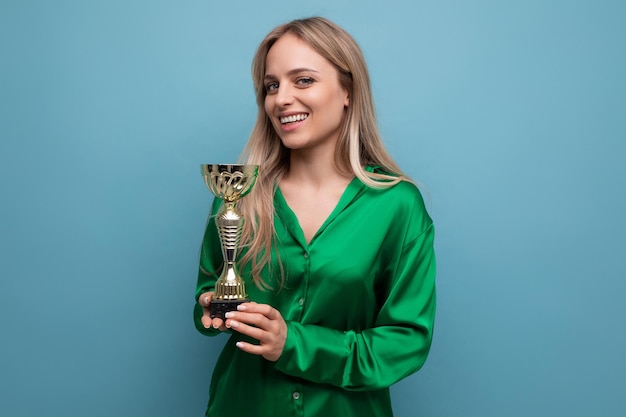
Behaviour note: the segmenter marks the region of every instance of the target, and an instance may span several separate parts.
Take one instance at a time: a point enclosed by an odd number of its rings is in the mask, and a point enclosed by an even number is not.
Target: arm
[[[217,328],[211,326],[207,327],[203,323],[203,315],[208,314],[208,304],[206,297],[211,296],[216,281],[219,276],[219,272],[222,268],[223,260],[220,241],[215,222],[215,215],[221,203],[218,199],[215,199],[212,205],[211,212],[206,226],[201,248],[198,277],[195,293],[195,299],[196,301],[193,314],[195,327],[201,333],[208,336],[212,336],[221,333],[221,323],[217,323]],[[208,325],[206,316],[204,320]]]
[[[287,337],[282,354],[275,365],[277,369],[287,374],[319,383],[325,383],[351,390],[367,390],[387,387],[419,369],[425,362],[432,341],[435,307],[435,262],[433,248],[434,227],[430,224],[419,236],[404,244],[402,250],[389,266],[386,286],[382,288],[384,300],[373,327],[362,331],[339,331],[318,326],[303,324],[291,321],[287,322]]]

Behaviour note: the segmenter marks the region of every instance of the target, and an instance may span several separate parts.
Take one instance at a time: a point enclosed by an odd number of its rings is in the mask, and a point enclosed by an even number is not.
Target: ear
[[[344,107],[348,107],[349,105],[349,95],[347,91],[345,91],[344,106]]]

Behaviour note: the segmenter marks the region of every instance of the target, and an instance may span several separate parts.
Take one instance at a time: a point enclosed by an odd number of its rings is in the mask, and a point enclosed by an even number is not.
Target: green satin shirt
[[[435,259],[433,249],[434,228],[419,192],[412,183],[402,182],[388,189],[371,189],[355,178],[348,186],[335,209],[308,244],[296,218],[278,188],[275,194],[275,228],[286,279],[284,287],[278,291],[264,291],[247,281],[247,290],[252,301],[271,305],[280,311],[289,329],[282,356],[274,363],[239,350],[234,343],[247,337],[232,331],[215,367],[210,387],[207,417],[263,417],[328,416],[381,417],[392,416],[389,386],[419,369],[425,362],[431,343],[435,310]],[[201,293],[212,290],[223,263],[215,222],[210,218],[202,245],[196,300]],[[220,334],[216,329],[205,329],[200,322],[202,308],[196,303],[194,314],[196,328],[205,335]],[[264,277],[271,284],[276,284],[276,278]]]

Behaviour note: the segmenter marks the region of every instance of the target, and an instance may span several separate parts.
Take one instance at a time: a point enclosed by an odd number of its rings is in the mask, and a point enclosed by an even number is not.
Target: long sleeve
[[[384,301],[373,327],[360,331],[351,330],[341,331],[310,324],[302,324],[292,320],[288,322],[288,335],[283,354],[275,366],[279,371],[317,383],[325,383],[351,390],[368,390],[387,387],[419,369],[426,359],[432,339],[435,309],[435,263],[433,247],[434,230],[431,223],[422,234],[404,245],[393,265],[389,265],[386,274],[388,285],[381,288]]]
[[[211,336],[222,333],[214,328],[208,329],[204,328],[200,320],[202,316],[203,310],[202,306],[198,303],[198,298],[202,293],[213,290],[222,268],[223,260],[220,241],[215,222],[215,214],[220,205],[220,201],[216,198],[212,205],[211,213],[208,219],[201,247],[200,254],[198,277],[195,293],[194,320],[195,327],[200,333]]]

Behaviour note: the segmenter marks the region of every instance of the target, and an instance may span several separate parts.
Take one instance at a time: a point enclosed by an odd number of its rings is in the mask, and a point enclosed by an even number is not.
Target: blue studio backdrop
[[[391,388],[397,417],[438,417],[619,416],[626,408],[626,336],[625,197],[626,169],[626,3],[617,0],[439,1],[285,1],[141,0],[75,1],[0,0],[0,417],[202,416],[212,368],[224,340],[204,338],[194,330],[191,316],[200,242],[211,198],[200,177],[200,163],[236,161],[254,123],[256,110],[250,75],[251,58],[259,41],[273,26],[295,18],[323,14],[346,28],[360,43],[370,66],[380,125],[388,148],[406,172],[423,185],[437,229],[438,279],[438,314],[431,356],[422,370]]]

